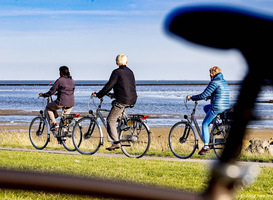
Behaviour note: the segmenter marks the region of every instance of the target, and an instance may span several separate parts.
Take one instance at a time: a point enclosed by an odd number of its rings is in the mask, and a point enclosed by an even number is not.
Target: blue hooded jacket
[[[218,73],[218,74],[214,76],[206,88],[201,94],[192,96],[191,99],[194,100],[201,100],[211,96],[211,109],[217,111],[223,112],[225,110],[230,108],[229,105],[229,87],[226,81],[224,80],[223,75],[222,73]]]

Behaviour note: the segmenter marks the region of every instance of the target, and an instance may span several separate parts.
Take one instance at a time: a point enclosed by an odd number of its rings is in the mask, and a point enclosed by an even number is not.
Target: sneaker
[[[121,144],[120,143],[114,144],[116,143],[112,144],[113,145],[107,148],[105,149],[109,151],[113,151],[113,150],[121,148]]]
[[[209,152],[210,149],[208,148],[205,149],[204,146],[199,152],[198,154],[200,155],[204,155]]]
[[[59,128],[58,124],[52,124],[50,129],[51,131],[55,131]]]

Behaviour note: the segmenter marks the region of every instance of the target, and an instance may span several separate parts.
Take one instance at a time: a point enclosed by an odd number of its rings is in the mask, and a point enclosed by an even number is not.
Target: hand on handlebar
[[[114,93],[109,93],[105,95],[112,99],[113,97],[114,99]],[[95,92],[91,94],[91,100],[93,97],[97,97],[97,93]]]
[[[112,99],[114,98],[114,93],[108,93],[107,96]]]
[[[206,98],[205,101],[207,101],[211,99],[211,96],[210,96]]]
[[[91,94],[91,100],[93,97],[97,97],[97,93],[95,92]]]
[[[38,99],[40,97],[46,98],[47,97],[51,97],[52,96],[50,92],[46,92],[48,93],[39,93]]]
[[[42,97],[46,98],[45,97],[43,93],[39,93],[39,94],[38,98]]]

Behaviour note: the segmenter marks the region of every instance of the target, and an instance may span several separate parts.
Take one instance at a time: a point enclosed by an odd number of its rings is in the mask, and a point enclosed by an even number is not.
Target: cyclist
[[[58,125],[56,121],[55,116],[57,119],[58,115],[57,110],[61,109],[62,107],[62,114],[69,114],[73,108],[74,106],[74,97],[75,83],[70,74],[69,69],[67,66],[62,66],[59,68],[60,76],[55,82],[48,92],[44,93],[40,93],[39,96],[46,97],[47,97],[51,96],[57,92],[57,99],[54,101],[49,103],[46,107],[45,112],[47,112],[49,117],[50,125],[51,130],[56,130],[58,129]]]
[[[101,90],[97,93],[93,93],[90,98],[96,97],[101,98],[108,93],[113,89],[114,93],[112,97],[116,99],[112,103],[112,107],[110,112],[107,118],[107,128],[108,136],[107,138],[109,142],[112,142],[112,146],[105,148],[110,151],[117,149],[121,147],[118,134],[117,132],[116,123],[118,119],[121,115],[123,111],[126,107],[133,107],[136,102],[137,98],[136,88],[135,81],[134,73],[127,66],[127,56],[123,54],[119,54],[116,58],[116,63],[119,67],[117,69],[113,70],[109,80]]]
[[[209,139],[209,126],[217,115],[218,114],[224,111],[229,108],[229,87],[223,76],[222,71],[219,67],[215,66],[211,68],[210,67],[209,73],[210,72],[211,81],[210,82],[206,88],[201,94],[192,96],[187,95],[187,100],[198,100],[207,99],[205,100],[211,99],[211,104],[204,106],[204,110],[206,113],[206,115],[203,121],[202,126],[202,135],[204,142],[204,147],[200,150],[198,154],[200,155],[204,155],[205,153],[209,152],[209,145],[208,147]]]

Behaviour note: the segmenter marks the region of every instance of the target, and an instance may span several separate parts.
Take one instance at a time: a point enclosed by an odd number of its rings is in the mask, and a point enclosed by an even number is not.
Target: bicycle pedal
[[[64,140],[64,137],[66,136],[62,135],[56,135],[56,138],[59,140]]]
[[[127,131],[131,128],[128,126],[124,127],[120,130],[125,131]]]
[[[125,145],[123,144],[120,146],[125,147],[131,147],[131,145]]]
[[[62,140],[57,138],[58,144],[62,144]]]

